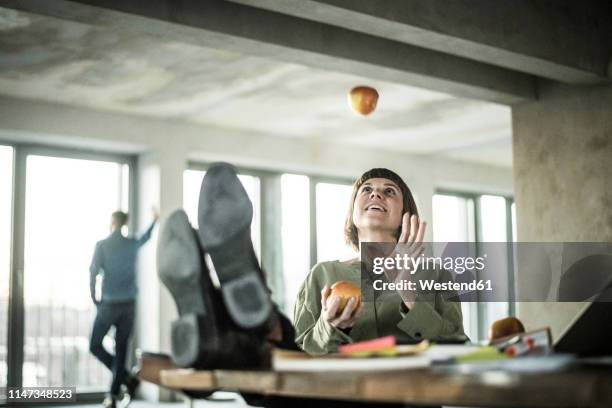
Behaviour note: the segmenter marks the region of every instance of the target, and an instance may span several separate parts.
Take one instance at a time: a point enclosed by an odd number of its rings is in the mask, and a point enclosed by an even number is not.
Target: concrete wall
[[[561,242],[565,241],[612,242],[612,86],[575,88],[548,84],[542,84],[539,101],[513,107],[513,143],[514,179],[519,241]],[[581,303],[521,303],[519,307],[519,316],[529,328],[551,325],[555,338],[586,305]],[[521,276],[519,269],[518,290],[525,290],[538,280],[537,276]]]
[[[137,314],[135,334],[136,346],[142,350],[170,352],[169,324],[177,315],[174,303],[169,293],[161,284],[157,276],[156,257],[156,247],[158,228],[156,228],[151,240],[152,244],[145,245],[139,254],[138,269],[138,281],[139,293],[137,305]],[[170,145],[165,155],[152,152],[139,155],[138,164],[138,191],[137,210],[139,221],[139,232],[152,221],[152,207],[159,208],[162,219],[168,216],[173,209],[178,208],[182,205],[182,183],[175,180],[182,180],[182,173],[188,167],[184,152]],[[145,382],[140,389],[142,396],[149,400],[168,400],[170,391]]]

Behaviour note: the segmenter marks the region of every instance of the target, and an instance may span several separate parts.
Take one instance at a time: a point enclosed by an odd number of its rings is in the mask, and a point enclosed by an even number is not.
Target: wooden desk
[[[559,372],[518,373],[465,364],[453,366],[378,372],[321,372],[223,371],[166,370],[161,373],[161,383],[169,388],[193,390],[224,390],[273,396],[292,397],[296,401],[311,398],[366,402],[404,403],[408,404],[501,407],[579,407],[612,408],[612,368],[578,367]]]

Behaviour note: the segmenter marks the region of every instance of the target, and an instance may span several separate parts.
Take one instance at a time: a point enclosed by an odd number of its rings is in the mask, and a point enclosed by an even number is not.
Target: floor
[[[224,399],[216,401],[208,400],[193,400],[191,404],[187,401],[181,402],[148,402],[139,400],[132,402],[129,406],[129,408],[247,408],[249,407],[238,394],[222,392],[218,395]],[[55,407],[56,408],[94,408],[101,407],[101,404],[78,405],[74,405]],[[444,406],[443,408],[460,408],[456,407]]]
[[[187,401],[181,402],[149,402],[138,400],[132,402],[129,406],[129,408],[244,408],[248,406],[239,395],[232,393],[217,393],[214,395],[220,399],[216,401],[210,400],[194,400],[191,406]],[[95,408],[102,405],[100,404],[73,405],[58,407],[56,408]]]

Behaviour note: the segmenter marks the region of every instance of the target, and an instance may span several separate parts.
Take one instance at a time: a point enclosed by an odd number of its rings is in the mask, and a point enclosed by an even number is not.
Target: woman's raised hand
[[[402,228],[400,236],[398,240],[398,244],[406,244],[410,253],[415,253],[417,257],[422,252],[423,246],[423,240],[427,225],[426,222],[419,222],[417,215],[410,215],[407,211],[402,218]],[[414,251],[410,250],[414,249]]]
[[[410,257],[415,258],[419,256],[423,253],[424,247],[423,240],[427,226],[426,222],[419,222],[418,217],[407,212],[402,216],[402,227],[397,246],[394,253],[402,255],[406,254]],[[398,291],[409,310],[413,305],[416,295],[415,291]],[[404,269],[396,272],[391,281],[410,280],[412,271]]]
[[[331,289],[328,285],[325,285],[321,292],[321,314],[320,318],[328,322],[333,326],[340,329],[345,329],[353,326],[356,318],[358,318],[361,314],[363,306],[363,301],[355,312],[353,314],[356,299],[352,296],[347,303],[343,311],[339,314],[340,297],[336,296],[330,297]]]

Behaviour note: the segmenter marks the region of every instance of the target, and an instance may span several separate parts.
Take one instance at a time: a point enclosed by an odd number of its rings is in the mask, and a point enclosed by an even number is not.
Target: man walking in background
[[[128,238],[122,234],[122,228],[128,223],[128,214],[120,211],[114,212],[111,217],[111,234],[105,239],[97,242],[90,268],[90,293],[97,310],[92,332],[90,346],[90,352],[112,372],[112,380],[110,393],[104,401],[104,407],[114,408],[119,400],[121,385],[125,385],[130,399],[132,398],[139,383],[138,379],[127,371],[125,367],[127,356],[128,341],[134,325],[134,318],[135,302],[137,291],[135,275],[135,267],[138,251],[150,238],[153,229],[159,217],[157,211],[153,209],[153,221],[144,234],[139,238]],[[110,354],[103,346],[102,341],[111,327],[115,325],[115,355]],[[103,276],[101,298],[96,298],[96,279],[99,274]]]

